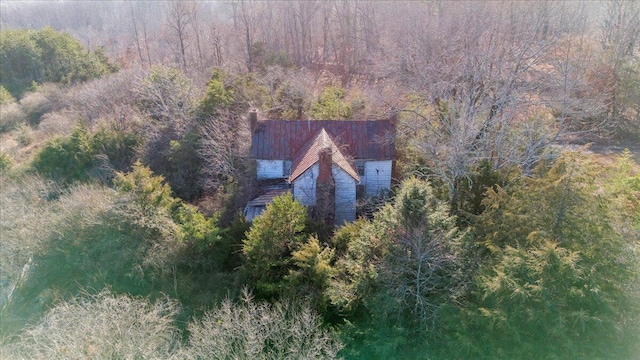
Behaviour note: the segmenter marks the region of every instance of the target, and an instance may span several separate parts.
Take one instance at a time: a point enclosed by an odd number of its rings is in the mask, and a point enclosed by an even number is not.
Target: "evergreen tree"
[[[315,119],[350,119],[353,114],[351,104],[348,103],[346,99],[346,90],[341,87],[335,86],[331,86],[324,89],[317,101],[311,106],[310,113],[311,117]]]
[[[305,225],[307,221],[307,212],[306,208],[293,199],[292,195],[288,193],[275,198],[272,203],[268,204],[266,210],[254,220],[251,228],[246,235],[242,250],[247,262],[243,265],[243,272],[249,284],[256,286],[256,295],[270,297],[282,294],[286,287],[285,277],[295,268],[295,261],[292,256],[294,252],[299,250],[307,239],[308,235],[304,233]]]
[[[488,210],[478,220],[478,236],[486,250],[484,265],[477,277],[477,290],[475,300],[468,308],[467,318],[464,322],[464,334],[474,339],[479,356],[515,358],[537,358],[555,356],[563,358],[598,358],[605,357],[626,358],[628,349],[626,333],[633,330],[631,324],[637,310],[626,284],[638,281],[637,273],[633,273],[634,261],[629,252],[631,243],[624,242],[612,224],[608,209],[607,196],[599,190],[600,186],[594,182],[598,169],[588,158],[578,153],[564,153],[549,169],[541,164],[534,178],[523,178],[521,185],[505,189],[490,190],[484,204]]]

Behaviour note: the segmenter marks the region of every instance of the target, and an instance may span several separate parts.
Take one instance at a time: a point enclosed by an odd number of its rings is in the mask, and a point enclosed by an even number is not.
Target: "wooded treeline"
[[[0,358],[364,358],[484,359],[593,358],[634,359],[640,351],[640,174],[637,161],[640,130],[640,5],[630,1],[576,2],[536,1],[453,2],[447,1],[391,2],[345,1],[197,1],[1,2],[0,23]],[[373,119],[397,116],[397,186],[388,193],[358,203],[359,220],[336,229],[318,221],[289,195],[279,197],[252,224],[244,221],[241,210],[256,193],[254,160],[250,159],[247,114],[256,108],[261,117],[279,119]],[[631,144],[633,150],[602,156],[576,145],[591,141]]]
[[[315,80],[323,73],[344,86],[354,86],[380,94],[381,87],[390,92],[389,84],[401,82],[404,89],[423,96],[426,104],[444,103],[448,107],[475,117],[479,112],[487,118],[481,130],[493,125],[495,116],[505,113],[511,118],[523,108],[541,107],[552,108],[560,129],[618,131],[637,135],[639,126],[637,45],[640,32],[638,4],[628,1],[578,2],[535,1],[531,2],[377,2],[344,0],[340,1],[240,1],[218,2],[183,1],[87,2],[3,2],[1,21],[4,29],[52,27],[69,33],[91,51],[105,51],[122,68],[156,65],[175,66],[204,83],[215,66],[230,72],[267,72],[275,66],[294,67],[313,71]],[[392,93],[376,99],[387,110],[407,107],[402,94]],[[33,80],[42,81],[38,75]]]

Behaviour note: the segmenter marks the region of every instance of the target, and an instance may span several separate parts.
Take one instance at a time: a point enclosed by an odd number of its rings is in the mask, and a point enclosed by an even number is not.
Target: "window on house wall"
[[[356,199],[359,199],[357,200],[364,198],[366,193],[366,189],[364,184],[359,184],[357,185],[356,186]]]
[[[365,174],[365,161],[363,160],[356,160],[355,163],[357,172],[359,176],[364,176]]]
[[[285,178],[290,176],[292,171],[292,162],[290,161],[283,161],[283,177],[285,177]]]
[[[356,160],[355,163],[357,173],[360,178],[360,184],[356,185],[356,199],[361,199],[365,197],[366,191],[365,168],[365,160]]]

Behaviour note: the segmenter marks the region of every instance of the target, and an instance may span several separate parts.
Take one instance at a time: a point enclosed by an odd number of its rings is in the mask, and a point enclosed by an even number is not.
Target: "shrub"
[[[270,52],[265,56],[264,63],[265,67],[276,66],[283,68],[292,67],[295,65],[291,60],[288,55],[285,51],[276,51],[274,52]]]
[[[20,101],[21,108],[26,115],[27,119],[30,124],[35,126],[39,123],[42,116],[53,109],[51,101],[41,92],[37,91],[27,93]]]
[[[5,297],[0,304],[1,336],[9,334],[23,323],[36,318],[57,299],[75,296],[83,288],[101,288],[107,285],[115,292],[146,296],[168,293],[177,296],[183,292],[193,294],[198,287],[190,281],[215,277],[193,273],[194,261],[201,261],[203,249],[213,253],[220,231],[215,224],[216,218],[206,218],[193,207],[171,197],[168,187],[148,171],[137,170],[137,175],[121,175],[124,184],[116,181],[120,191],[88,184],[73,185],[64,190],[47,187],[45,182],[39,179],[11,180],[1,177],[0,201],[3,211],[0,227],[0,263]]]
[[[106,290],[96,294],[80,296],[59,304],[47,312],[42,320],[32,326],[27,327],[20,335],[18,341],[5,347],[2,356],[11,359],[89,359],[113,358],[130,359],[168,359],[177,345],[179,333],[174,324],[174,318],[179,310],[177,304],[169,300],[161,300],[151,303],[147,300],[121,295],[116,295]]]
[[[22,205],[14,201],[6,205],[17,214],[6,218],[8,222],[2,229],[2,255],[4,261],[0,265],[12,264],[10,284],[15,287],[12,297],[0,314],[4,332],[9,331],[22,323],[36,318],[57,299],[75,296],[83,288],[101,288],[108,284],[113,291],[145,296],[161,292],[178,294],[183,284],[172,281],[177,277],[176,267],[184,252],[185,244],[178,239],[179,227],[165,210],[144,210],[127,194],[122,194],[105,187],[84,184],[73,186],[57,194],[57,199],[47,195],[50,200],[30,199]]]
[[[125,130],[121,131],[117,130],[114,126],[107,126],[105,125],[98,128],[90,137],[91,146],[94,152],[103,156],[107,161],[107,165],[111,171],[129,171],[136,158],[138,149],[143,144],[143,139],[135,132]],[[113,172],[111,176],[116,175]]]
[[[22,322],[27,317],[25,313],[30,314],[33,303],[39,301],[36,297],[39,291],[31,298],[25,300],[22,296],[22,291],[25,285],[29,284],[31,277],[34,273],[36,263],[39,255],[46,252],[51,233],[62,228],[65,216],[69,214],[68,208],[62,208],[58,202],[49,200],[58,196],[59,192],[55,184],[36,177],[29,176],[12,178],[6,177],[0,178],[0,202],[2,206],[2,220],[0,224],[0,273],[2,273],[2,287],[3,297],[0,303],[0,320],[2,333],[9,332]],[[85,207],[83,216],[87,216],[91,213]]]
[[[307,98],[309,97],[307,93],[308,89],[302,87],[298,87],[297,84],[284,83],[276,90],[275,97],[276,100],[282,108],[280,117],[284,119],[303,119],[303,113],[307,104]]]
[[[243,257],[241,251],[243,242],[246,238],[246,233],[250,230],[251,223],[246,221],[244,217],[240,214],[236,214],[236,215],[222,233],[221,240],[217,247],[212,252],[210,256],[216,260],[222,271],[236,271],[242,264]]]
[[[40,122],[37,127],[38,131],[48,138],[51,138],[55,136],[64,136],[71,133],[73,129],[77,124],[77,122],[74,118],[75,114],[68,111],[61,111],[59,112],[50,112],[43,115]]]
[[[450,207],[437,198],[428,182],[412,178],[404,181],[398,191],[393,205],[388,203],[375,216],[371,224],[362,220],[337,232],[333,240],[342,254],[336,264],[337,275],[333,277],[328,293],[333,303],[346,313],[357,311],[359,306],[364,305],[370,315],[379,325],[388,324],[409,329],[417,334],[436,334],[441,327],[440,319],[443,308],[459,294],[466,283],[459,271],[461,264],[459,256],[460,243],[464,234],[455,227],[455,217],[449,215]]]
[[[39,252],[51,228],[55,227],[59,213],[51,203],[47,202],[47,197],[56,191],[52,184],[40,178],[34,177],[25,177],[9,178],[0,173],[0,204],[2,204],[2,221],[0,221],[0,271],[3,275],[3,281],[8,279],[10,283],[20,277],[23,267],[34,254]],[[6,154],[2,154],[4,159]]]
[[[19,97],[35,83],[50,82],[70,84],[88,80],[116,70],[116,67],[109,63],[103,48],[97,48],[94,52],[86,51],[80,43],[68,34],[56,31],[49,27],[37,31],[24,29],[0,31],[0,58],[4,59],[0,64],[1,82],[15,97]]]
[[[18,125],[26,122],[27,116],[24,112],[19,104],[15,103],[8,103],[0,106],[0,132],[7,132],[16,128]]]
[[[99,178],[108,182],[114,177],[116,171],[127,171],[133,163],[136,152],[141,140],[136,134],[128,132],[119,132],[103,127],[91,134],[83,123],[79,123],[69,137],[56,138],[48,142],[42,150],[36,154],[32,164],[33,168],[42,174],[55,179],[59,179],[67,183],[80,180],[87,180],[91,178]]]
[[[35,74],[38,67],[39,53],[36,45],[31,37],[33,32],[29,30],[12,30],[1,30],[0,33],[0,56],[3,60],[0,64],[0,69],[2,86],[6,88],[15,97],[19,97],[25,90],[31,86]]]
[[[198,143],[198,127],[195,121],[195,99],[197,95],[191,85],[191,81],[178,69],[159,66],[154,66],[136,89],[136,103],[138,110],[150,119],[144,128],[146,140],[145,147],[141,150],[140,159],[156,173],[165,177],[178,196],[190,200],[195,199],[200,193],[201,188],[197,174],[201,160],[197,153]]]
[[[216,225],[216,217],[205,218],[196,207],[185,203],[171,195],[171,189],[162,176],[156,175],[147,167],[138,162],[133,165],[132,171],[126,174],[119,172],[114,180],[114,184],[119,191],[132,197],[142,211],[152,216],[159,214],[165,214],[171,217],[176,226],[176,236],[177,240],[195,247],[198,252],[208,249],[220,240],[220,232]]]
[[[0,106],[3,106],[7,104],[13,103],[16,101],[12,94],[5,88],[4,87],[0,85]]]
[[[68,100],[68,96],[66,91],[67,87],[55,83],[47,82],[37,86],[37,90],[33,90],[40,93],[50,101],[52,108],[52,110],[56,111],[61,109],[69,105]]]
[[[32,164],[33,168],[41,174],[67,182],[71,182],[77,180],[84,180],[88,178],[87,172],[94,164],[94,157],[95,153],[90,141],[90,136],[87,129],[83,124],[79,124],[68,138],[58,138],[48,142],[42,150],[36,154]]]
[[[350,119],[353,114],[351,104],[348,103],[346,99],[346,90],[338,86],[331,86],[326,88],[325,88],[318,98],[317,102],[312,105],[310,113],[311,117],[315,119]]]
[[[13,162],[10,156],[4,152],[0,151],[0,171],[4,171],[10,169],[13,163]]]
[[[159,209],[172,210],[177,204],[178,200],[172,197],[170,185],[166,184],[164,178],[156,175],[147,167],[136,161],[130,173],[118,173],[113,183],[120,192],[131,194],[136,202],[140,205],[142,209],[149,209],[147,210]]]
[[[219,242],[220,238],[220,232],[216,225],[216,217],[207,218],[199,212],[196,207],[182,202],[173,213],[172,216],[175,222],[180,226],[178,236],[180,240],[191,244],[200,252],[211,248]]]
[[[140,84],[142,76],[141,70],[124,70],[72,87],[68,93],[68,100],[72,108],[91,123],[95,120],[104,117],[114,117],[118,118],[122,115],[129,115],[132,113],[136,98],[136,89]]]
[[[390,238],[388,253],[378,266],[380,276],[378,280],[384,290],[375,295],[378,299],[371,311],[378,316],[386,310],[393,319],[404,319],[406,324],[422,332],[440,329],[442,308],[457,298],[465,285],[465,279],[461,274],[460,244],[464,235],[455,226],[456,218],[449,215],[450,209],[448,205],[436,198],[433,190],[428,182],[413,178],[404,181],[399,190],[393,206],[389,206],[377,214],[373,225],[378,227],[378,233]]]
[[[311,236],[308,242],[301,245],[298,250],[294,251],[291,256],[295,266],[285,278],[288,282],[286,285],[289,294],[295,294],[295,296],[305,298],[313,308],[320,310],[325,310],[328,303],[328,298],[324,294],[330,279],[334,273],[332,265],[334,254],[334,250],[327,246],[322,246],[319,241],[315,236]]]
[[[68,84],[80,82],[88,80],[116,70],[114,66],[108,63],[103,51],[98,49],[94,52],[89,52],[84,49],[82,45],[68,34],[56,31],[51,28],[46,28],[32,33],[31,37],[38,49],[39,55],[39,67],[44,81]]]
[[[225,86],[226,75],[221,69],[215,69],[210,80],[207,84],[206,94],[200,102],[200,107],[199,112],[204,116],[217,115],[223,112],[234,102],[234,92],[230,86]]]
[[[272,305],[267,303],[255,303],[246,292],[241,304],[233,304],[228,298],[220,306],[204,315],[202,319],[193,321],[188,327],[190,335],[189,342],[181,358],[190,359],[335,359],[342,346],[339,341],[333,338],[327,330],[321,329],[319,317],[309,308],[288,303],[278,302]]]
[[[18,143],[22,146],[27,146],[31,144],[34,139],[33,131],[32,128],[25,124],[21,124],[17,129],[17,137]]]
[[[194,200],[202,193],[202,189],[200,171],[203,165],[202,157],[197,153],[200,146],[200,139],[199,135],[193,131],[189,131],[184,134],[180,140],[174,140],[169,142],[169,147],[164,166],[159,166],[160,173],[164,175],[176,193],[176,195],[185,200]]]

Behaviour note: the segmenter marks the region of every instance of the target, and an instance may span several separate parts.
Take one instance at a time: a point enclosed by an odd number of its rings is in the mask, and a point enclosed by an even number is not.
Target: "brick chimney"
[[[328,182],[332,181],[332,175],[331,171],[332,163],[332,153],[330,147],[325,147],[320,150],[318,154],[319,160],[319,174],[316,182]]]
[[[330,147],[324,147],[318,152],[319,160],[319,173],[316,182],[316,212],[319,220],[323,220],[327,224],[333,225],[335,216],[335,185],[332,173],[332,152]]]

